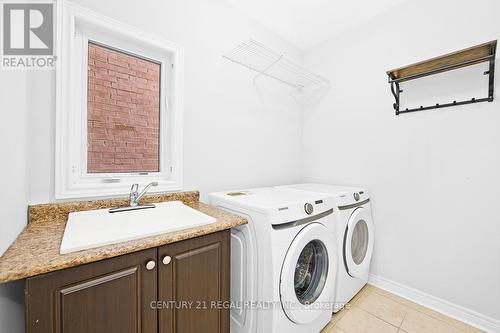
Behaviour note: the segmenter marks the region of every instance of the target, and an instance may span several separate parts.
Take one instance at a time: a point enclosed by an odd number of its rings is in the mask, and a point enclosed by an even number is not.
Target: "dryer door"
[[[333,301],[337,259],[334,234],[321,224],[317,223],[312,223],[303,228],[297,235],[290,246],[285,257],[281,272],[280,291],[281,304],[285,313],[289,319],[298,324],[305,324],[314,321],[325,311],[325,306],[331,305]]]
[[[373,250],[374,237],[373,232],[373,224],[371,216],[367,209],[360,207],[353,211],[348,223],[345,234],[343,247],[344,251],[343,255],[346,268],[347,271],[350,276],[355,277],[365,278],[368,273]]]

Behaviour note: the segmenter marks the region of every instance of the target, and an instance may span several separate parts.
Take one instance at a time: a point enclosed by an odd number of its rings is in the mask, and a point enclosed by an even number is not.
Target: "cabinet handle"
[[[146,269],[148,270],[152,270],[154,269],[156,265],[155,261],[151,260],[147,262],[146,265]]]
[[[164,265],[168,265],[171,261],[171,257],[169,256],[165,256],[162,261]]]

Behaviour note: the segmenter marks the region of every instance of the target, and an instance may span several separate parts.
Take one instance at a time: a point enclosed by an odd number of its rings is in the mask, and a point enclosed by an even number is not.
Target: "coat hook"
[[[497,40],[493,40],[461,51],[420,62],[418,66],[410,65],[400,68],[387,71],[388,81],[391,86],[391,91],[396,101],[396,105],[400,106],[400,95],[403,91],[399,86],[400,83],[452,70],[463,67],[474,65],[480,62],[489,62],[489,68],[483,68],[483,74],[489,76],[489,80],[488,93],[487,97],[483,97],[460,100],[453,100],[442,103],[429,104],[428,106],[423,106],[411,108],[403,108],[401,113],[450,107],[454,106],[484,102],[492,102],[494,99],[494,79],[496,55]],[[464,59],[457,55],[466,51],[472,54]]]

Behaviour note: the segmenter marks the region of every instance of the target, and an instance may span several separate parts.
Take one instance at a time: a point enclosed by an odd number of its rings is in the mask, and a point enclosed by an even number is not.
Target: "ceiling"
[[[404,1],[403,0],[280,0],[225,0],[230,4],[237,8],[251,18],[273,31],[298,47],[305,50],[333,36],[354,25],[370,18]]]

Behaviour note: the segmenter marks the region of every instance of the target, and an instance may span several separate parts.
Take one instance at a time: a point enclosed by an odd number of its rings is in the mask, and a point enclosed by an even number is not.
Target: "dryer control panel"
[[[369,201],[369,195],[368,191],[364,190],[356,190],[358,191],[347,192],[342,194],[338,196],[337,203],[338,206],[340,207],[356,205],[361,205]]]
[[[306,213],[306,214],[310,215],[314,212],[314,208],[313,204],[309,203],[307,203],[304,205],[304,209]]]

